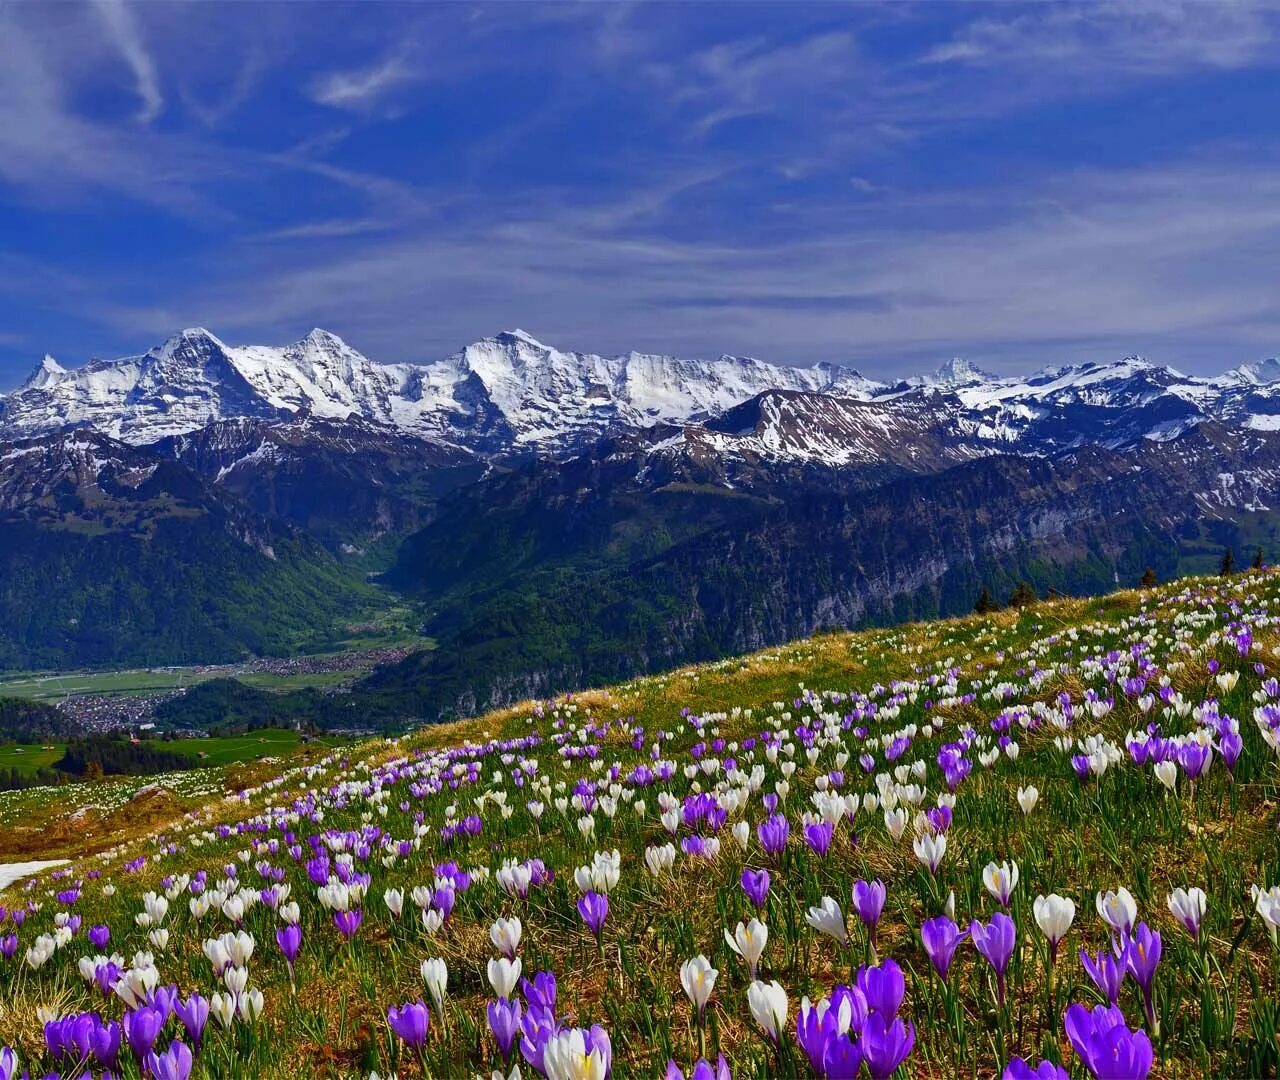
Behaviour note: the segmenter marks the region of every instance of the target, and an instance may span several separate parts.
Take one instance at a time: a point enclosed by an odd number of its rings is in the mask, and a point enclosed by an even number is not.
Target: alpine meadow
[[[1280,1078],[1280,358],[1280,4],[1272,0],[823,0],[242,1],[19,0],[0,6],[0,1080],[1259,1080]]]

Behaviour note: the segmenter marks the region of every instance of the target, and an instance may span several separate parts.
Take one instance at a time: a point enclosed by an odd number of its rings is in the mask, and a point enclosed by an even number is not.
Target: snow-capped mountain
[[[934,471],[972,458],[1016,449],[1013,434],[970,422],[954,395],[918,392],[888,400],[861,401],[821,394],[779,390],[766,392],[704,424],[686,427],[678,439],[725,454],[797,463],[806,462],[838,468],[857,466],[890,466],[913,472]]]
[[[1265,360],[1213,378],[1190,376],[1136,357],[1043,370],[1029,376],[995,376],[958,357],[929,374],[886,385],[840,364],[798,368],[735,355],[703,361],[634,352],[612,357],[556,349],[517,329],[483,339],[442,360],[421,364],[377,364],[335,335],[318,329],[286,347],[229,346],[204,328],[183,331],[143,355],[67,368],[47,355],[25,383],[0,403],[0,437],[19,438],[85,426],[134,445],[150,444],[232,419],[279,423],[310,417],[334,423],[358,421],[391,433],[486,457],[522,452],[573,453],[610,431],[664,424],[701,425],[773,391],[806,396],[805,420],[794,397],[768,430],[751,436],[712,425],[702,433],[707,446],[723,442],[741,452],[836,465],[899,457],[904,443],[917,439],[922,408],[929,412],[929,439],[944,430],[956,453],[1045,453],[1090,443],[1116,448],[1144,439],[1170,439],[1209,419],[1258,430],[1280,429],[1280,360]],[[846,404],[828,407],[809,399],[815,395]]]
[[[988,372],[961,357],[955,357],[946,361],[933,372],[925,375],[911,377],[905,380],[902,385],[908,387],[934,387],[946,389],[954,389],[977,386],[998,381],[998,377]]]
[[[878,393],[883,386],[844,366],[822,365],[806,369],[779,366],[740,356],[700,362],[634,352],[615,357],[559,351],[518,330],[484,339],[443,360],[425,365],[377,365],[333,334],[318,329],[285,348],[227,345],[206,329],[183,330],[144,355],[68,369],[47,356],[29,379],[0,404],[0,431],[13,438],[86,425],[129,443],[144,444],[233,418],[285,419],[302,413],[333,420],[355,418],[389,426],[405,434],[491,451],[592,438],[613,426],[638,426],[714,415],[765,390],[783,388],[863,397]]]

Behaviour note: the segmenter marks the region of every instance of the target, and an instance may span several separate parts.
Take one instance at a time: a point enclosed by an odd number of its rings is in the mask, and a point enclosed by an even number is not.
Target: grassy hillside
[[[585,1076],[609,1059],[615,1077],[653,1076],[723,1052],[734,1077],[847,1076],[889,1075],[902,1048],[901,1076],[998,1076],[1015,1057],[1114,1076],[1122,1056],[1160,1076],[1275,1076],[1278,1065],[1280,893],[1255,895],[1280,883],[1277,846],[1278,574],[1187,580],[1149,592],[1040,604],[1022,611],[816,638],[759,654],[703,665],[316,757],[234,767],[196,791],[174,783],[163,804],[110,801],[89,786],[22,794],[0,806],[0,818],[34,856],[116,845],[3,895],[6,907],[41,902],[18,929],[15,957],[0,962],[0,1042],[15,1046],[34,1071],[52,1068],[39,1009],[120,1019],[126,1002],[80,978],[80,958],[116,951],[128,985],[176,985],[182,997],[240,991],[241,1017],[205,1028],[192,1076],[487,1075],[504,1061],[492,1032],[515,1007],[493,1002],[499,989],[522,1009],[514,1055],[524,1075]],[[1086,1038],[1078,1009],[1105,1001],[1076,954],[1116,949],[1128,959],[1113,1012],[1088,1014],[1100,1029]],[[241,975],[215,972],[203,943],[237,930],[255,941]],[[1075,915],[1055,956],[1034,913],[1038,896],[1071,898]],[[756,916],[768,929],[755,977],[724,937]],[[514,917],[521,939],[507,946],[528,978],[549,971],[557,981],[505,987],[496,958]],[[945,917],[965,932],[944,979],[926,951]],[[1205,909],[1195,936],[1170,911],[1173,889],[1204,889]],[[974,944],[1008,916],[1013,926],[1001,978]],[[833,1023],[796,1025],[802,1002],[847,1001],[847,1035]],[[685,979],[710,991],[700,1020],[681,984],[681,964],[702,955],[718,974]],[[859,917],[860,882],[884,882],[887,901],[872,926]],[[194,1042],[162,998],[157,1049]],[[397,1010],[422,998],[431,1020],[421,1046]],[[419,970],[428,958],[447,966],[447,993],[437,1004]],[[82,806],[92,806],[93,845],[77,840],[66,822]],[[281,953],[296,915],[301,940],[291,972]],[[52,935],[61,911],[83,919],[60,946]],[[996,899],[1003,862],[1019,869],[1009,896]],[[743,874],[768,872],[768,890],[754,901]],[[1133,901],[1102,905],[1095,894],[1124,888]],[[105,950],[85,941],[88,926],[109,928]],[[170,898],[139,922],[148,890]],[[27,828],[38,814],[48,845],[41,853]],[[608,896],[598,934],[583,922]],[[786,1018],[776,1042],[768,1030],[784,1002]]]
[[[278,655],[328,645],[340,619],[375,605],[373,591],[354,581],[314,542],[281,534],[268,552],[241,541],[220,520],[177,516],[154,521],[152,535],[141,536],[125,531],[96,534],[44,528],[25,521],[0,522],[0,669],[226,661],[249,655]]]

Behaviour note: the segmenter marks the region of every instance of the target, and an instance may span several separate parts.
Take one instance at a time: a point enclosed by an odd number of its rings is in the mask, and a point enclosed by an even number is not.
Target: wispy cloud
[[[374,218],[358,218],[356,219],[329,219],[302,223],[261,234],[258,238],[265,241],[288,241],[343,238],[362,235],[387,229],[391,225],[386,221]]]
[[[165,105],[156,68],[130,10],[123,0],[94,0],[94,6],[103,24],[133,73],[137,93],[141,103],[137,119],[141,124],[148,124],[159,116]]]
[[[180,320],[197,318],[241,337],[286,338],[305,325],[330,323],[377,359],[429,360],[505,325],[526,325],[564,346],[610,351],[638,348],[698,355],[745,351],[784,361],[847,360],[881,375],[959,352],[996,366],[1015,369],[1142,350],[1194,369],[1225,368],[1273,348],[1280,307],[1257,263],[1280,242],[1280,171],[1243,167],[1212,169],[1191,165],[1177,169],[1076,173],[1031,192],[1011,189],[956,194],[955,207],[981,198],[991,211],[985,224],[928,229],[868,225],[776,244],[637,239],[599,232],[600,215],[541,207],[499,228],[468,219],[412,235],[362,238],[326,259],[283,257],[252,283],[233,277],[172,308]],[[121,325],[136,326],[140,313],[125,304],[111,315]]]
[[[666,87],[672,101],[697,110],[693,132],[699,136],[730,120],[790,110],[798,98],[819,100],[847,81],[851,69],[858,61],[857,41],[852,31],[838,30],[816,33],[781,45],[764,37],[747,37],[716,43],[688,57],[648,65],[645,74]]]
[[[1127,0],[1119,3],[1073,3],[994,8],[961,29],[952,39],[936,46],[923,57],[928,63],[1035,68],[1046,76],[1076,74],[1083,69],[1117,75],[1183,74],[1196,67],[1234,69],[1272,60],[1280,24],[1280,15],[1275,6],[1235,0],[1208,3],[1171,0]]]
[[[183,105],[208,129],[216,129],[223,126],[252,96],[268,66],[266,51],[255,42],[247,48],[240,63],[235,66],[231,81],[221,92],[208,98],[198,93],[190,86],[184,83],[180,89]]]
[[[314,81],[311,88],[311,94],[314,100],[323,105],[355,112],[362,112],[381,104],[390,93],[424,77],[424,73],[412,65],[407,55],[402,52],[396,52],[366,68],[330,73]]]

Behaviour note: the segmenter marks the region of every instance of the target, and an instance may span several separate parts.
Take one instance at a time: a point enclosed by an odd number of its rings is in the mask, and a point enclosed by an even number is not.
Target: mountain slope
[[[313,540],[277,520],[258,514],[180,465],[92,432],[76,431],[0,447],[0,666],[21,668],[118,663],[173,663],[232,659],[247,653],[270,654],[320,642],[343,613],[366,605],[369,594],[346,577],[329,555]]]
[[[472,454],[440,442],[412,437],[388,427],[359,419],[329,420],[306,414],[286,421],[235,419],[215,422],[200,430],[159,440],[150,447],[158,454],[177,460],[263,514],[277,516],[305,530],[332,551],[351,554],[384,540],[393,541],[425,523],[437,498],[483,475],[487,465]]]
[[[1117,579],[1134,582],[1148,564],[1164,576],[1176,572],[1180,538],[1195,539],[1206,517],[1223,524],[1228,541],[1242,523],[1268,511],[1280,483],[1280,439],[1207,425],[1179,439],[1145,444],[1130,454],[1089,447],[1058,459],[998,456],[976,459],[933,474],[905,476],[860,493],[813,489],[782,499],[753,498],[735,521],[689,533],[655,554],[580,574],[585,557],[550,567],[531,556],[518,586],[458,599],[438,610],[427,629],[440,637],[440,648],[373,675],[365,688],[376,697],[411,699],[422,716],[445,716],[763,646],[832,626],[844,627],[964,612],[985,582],[1004,595],[1017,579],[1074,593],[1104,591]]]

